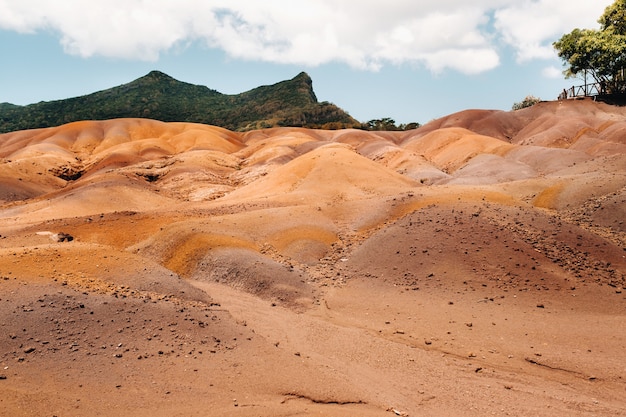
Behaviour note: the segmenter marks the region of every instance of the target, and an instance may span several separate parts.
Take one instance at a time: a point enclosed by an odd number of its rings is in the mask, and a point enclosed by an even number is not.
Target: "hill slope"
[[[237,131],[277,126],[292,126],[338,128],[360,126],[358,122],[337,106],[326,102],[318,102],[312,87],[312,79],[304,71],[292,79],[267,86],[262,86],[240,94],[227,95],[203,86],[181,82],[161,72],[153,71],[147,75],[127,84],[79,97],[20,106],[4,103],[0,104],[0,133],[36,128],[51,127],[82,120],[100,120],[118,118],[149,118],[166,122],[177,121],[211,124]]]
[[[131,118],[81,122],[0,135],[0,416],[121,416],[155,417],[216,415],[228,417],[282,416],[383,417],[393,416],[482,417],[487,415],[601,417],[624,415],[626,376],[626,109],[586,100],[543,103],[521,111],[463,111],[410,131],[380,132],[346,129],[336,131],[287,127],[238,132],[207,125]]]

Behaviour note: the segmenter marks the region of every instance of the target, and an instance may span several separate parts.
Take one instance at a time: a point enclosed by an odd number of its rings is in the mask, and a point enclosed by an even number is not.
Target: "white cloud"
[[[563,70],[562,68],[558,68],[554,66],[548,66],[550,67],[545,67],[542,71],[542,75],[546,78],[554,79],[558,79],[563,78]]]
[[[495,10],[495,28],[501,35],[504,41],[515,48],[518,62],[522,62],[537,58],[542,59],[550,58],[555,56],[552,43],[560,38],[564,33],[568,33],[576,27],[585,28],[599,28],[597,21],[607,6],[613,3],[613,0],[574,1],[568,0],[538,0],[530,1],[515,1],[510,5]]]
[[[416,0],[302,0],[289,2],[282,0],[102,0],[0,0],[0,29],[24,32],[50,31],[58,35],[66,52],[83,57],[100,56],[157,61],[160,54],[176,46],[198,41],[223,50],[230,56],[241,59],[314,66],[330,62],[342,62],[356,68],[376,70],[385,65],[406,63],[425,66],[435,73],[449,69],[469,74],[487,71],[499,65],[499,48],[502,41],[516,49],[518,61],[555,56],[550,43],[576,26],[594,27],[598,17],[611,0],[577,1],[561,0]]]

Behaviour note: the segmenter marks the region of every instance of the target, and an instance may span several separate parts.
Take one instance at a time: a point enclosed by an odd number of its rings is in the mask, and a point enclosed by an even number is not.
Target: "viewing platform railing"
[[[558,99],[561,100],[577,98],[582,97],[588,97],[597,96],[605,93],[600,83],[591,83],[577,86],[573,86],[568,89],[564,89],[559,95]]]

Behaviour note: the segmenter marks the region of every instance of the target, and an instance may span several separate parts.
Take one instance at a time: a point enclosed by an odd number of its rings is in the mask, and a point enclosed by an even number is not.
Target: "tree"
[[[367,122],[362,124],[362,129],[372,131],[403,131],[415,129],[421,126],[419,122],[411,122],[407,124],[403,124],[397,125],[394,119],[387,117],[380,119],[373,119]]]
[[[367,122],[366,125],[367,130],[378,131],[383,131],[398,130],[395,120],[391,118],[386,117],[381,119],[373,119]]]
[[[606,8],[604,14],[600,18],[598,22],[601,24],[602,29],[607,30],[608,28],[612,28],[618,33],[623,35],[626,34],[626,1],[622,0],[616,0],[614,3]]]
[[[541,100],[541,99],[537,97],[531,96],[533,95],[529,95],[525,97],[525,99],[521,102],[517,102],[513,104],[512,109],[513,110],[519,110],[525,108],[530,107],[542,101]]]
[[[613,93],[624,92],[624,69],[626,65],[626,0],[616,0],[612,5],[608,6],[603,14],[599,19],[600,29],[575,29],[571,32],[562,36],[559,40],[552,44],[557,51],[559,56],[567,67],[564,72],[566,77],[573,77],[581,74],[590,75],[601,85],[602,92]]]
[[[399,125],[399,129],[404,131],[416,129],[420,127],[421,125],[420,123],[416,122],[412,122],[405,124],[401,124]]]

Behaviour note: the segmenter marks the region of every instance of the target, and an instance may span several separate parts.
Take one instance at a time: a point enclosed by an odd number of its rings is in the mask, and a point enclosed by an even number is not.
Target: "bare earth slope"
[[[457,113],[409,132],[328,131],[287,128],[237,133],[211,126],[136,119],[79,122],[57,127],[0,135],[0,416],[260,416],[406,416],[511,415],[616,416],[626,411],[626,109],[588,101],[546,102],[517,112],[474,110]]]

